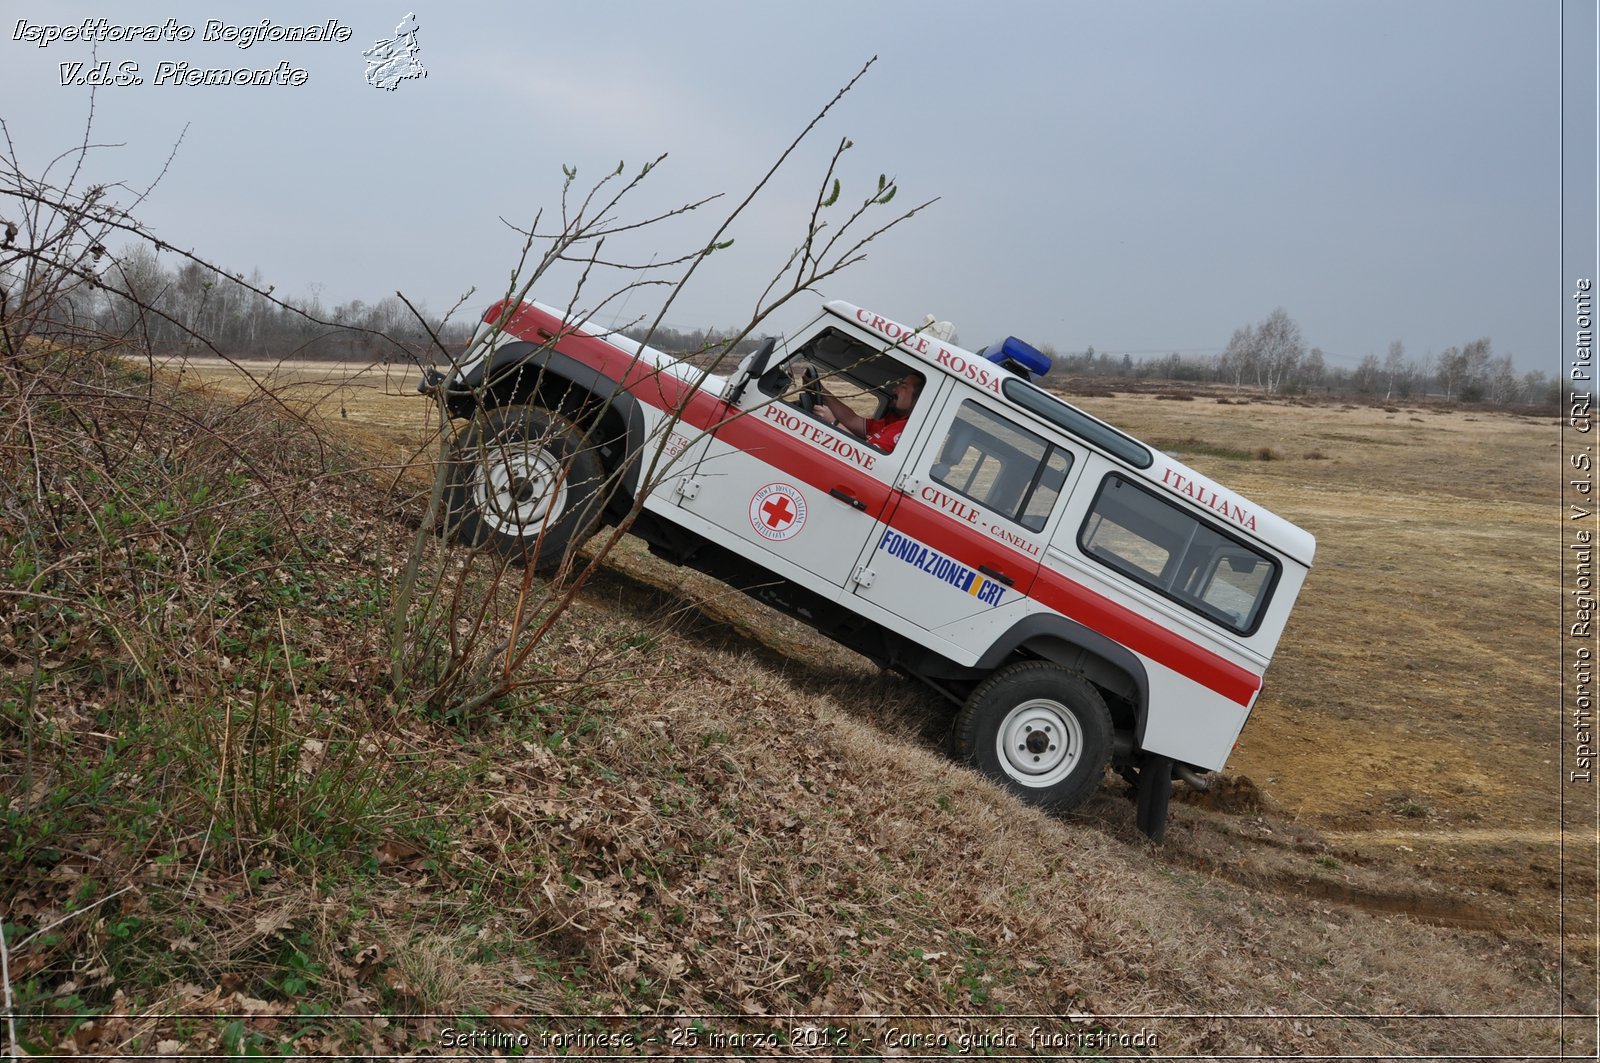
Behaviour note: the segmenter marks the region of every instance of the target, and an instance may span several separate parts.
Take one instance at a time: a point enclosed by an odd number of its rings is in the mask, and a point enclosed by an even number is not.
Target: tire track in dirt
[[[1322,831],[1323,835],[1330,840],[1385,845],[1401,845],[1414,842],[1433,847],[1449,844],[1517,844],[1558,846],[1565,840],[1571,840],[1558,829],[1490,828],[1454,829],[1447,832],[1407,830]]]

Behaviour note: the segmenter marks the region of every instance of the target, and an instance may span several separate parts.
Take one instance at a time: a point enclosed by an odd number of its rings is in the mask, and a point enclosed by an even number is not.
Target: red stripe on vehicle
[[[1013,589],[1071,619],[1078,621],[1138,653],[1180,673],[1239,704],[1247,706],[1262,683],[1259,676],[1048,567],[1041,567],[1037,560],[978,531],[914,497],[906,495],[895,512],[894,528],[973,568],[986,565],[1016,580]]]
[[[895,529],[974,569],[987,565],[1013,579],[1013,589],[1241,705],[1248,705],[1262,683],[1259,676],[1050,568],[1042,567],[1037,559],[980,532],[920,500],[892,489],[880,480],[750,413],[730,417],[731,409],[716,396],[534,308],[523,306],[512,318],[506,331],[538,343],[537,329],[557,335],[561,351],[622,382],[635,397],[699,430],[714,430],[724,442],[825,493],[837,488],[867,504],[863,514],[886,524],[892,512]],[[499,308],[492,308],[484,318],[491,321]]]
[[[1101,595],[1053,570],[1042,569],[1031,596],[1042,604],[1065,616],[1079,621],[1134,651],[1182,674],[1240,705],[1248,706],[1261,685],[1260,676],[1190,641],[1177,636],[1156,622]]]

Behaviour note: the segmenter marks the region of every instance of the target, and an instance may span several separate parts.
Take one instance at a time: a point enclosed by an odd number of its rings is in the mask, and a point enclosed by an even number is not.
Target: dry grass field
[[[1595,842],[1592,824],[1580,818],[1561,831],[1562,716],[1558,675],[1560,526],[1559,432],[1552,417],[1411,404],[1386,407],[1236,397],[1227,393],[1075,395],[1066,396],[1314,532],[1318,560],[1219,791],[1175,804],[1167,844],[1143,857],[1183,882],[1233,882],[1315,912],[1362,911],[1381,919],[1400,914],[1445,929],[1489,934],[1511,958],[1536,942],[1567,954],[1561,972],[1571,1002],[1593,997]],[[585,593],[590,604],[637,625],[663,627],[714,655],[755,653],[790,684],[784,699],[823,699],[859,757],[937,757],[947,734],[949,715],[912,690],[889,687],[868,663],[708,579],[671,568],[626,545]],[[312,412],[356,441],[401,493],[420,492],[436,442],[430,405],[415,394],[412,368],[243,365],[195,362],[181,369],[185,383],[233,395],[266,385],[289,407]],[[1107,786],[1067,828],[1127,845],[1132,814],[1118,781]],[[1322,949],[1293,917],[1279,925],[1277,948]],[[1418,964],[1434,944],[1399,944],[1387,964]],[[1442,999],[1436,1011],[1483,1010],[1505,995],[1464,1004]],[[873,707],[845,691],[883,690]]]
[[[886,1056],[894,1029],[1160,1032],[1160,1050],[1185,1058],[1546,1058],[1594,1051],[1593,832],[1560,832],[1555,431],[1549,420],[1463,410],[1377,409],[1130,392],[1081,402],[1316,532],[1320,558],[1240,746],[1214,792],[1177,803],[1164,846],[1140,836],[1120,779],[1071,816],[1044,815],[944,756],[951,712],[928,693],[714,582],[664,565],[630,542],[615,550],[521,665],[522,692],[471,705],[435,696],[435,662],[471,625],[415,626],[398,655],[387,624],[411,549],[466,580],[428,603],[483,593],[485,630],[506,631],[505,610],[552,586],[414,536],[432,453],[432,413],[407,368],[193,364],[154,367],[185,395],[124,366],[66,358],[17,367],[0,520],[0,683],[6,684],[0,776],[11,788],[0,861],[11,975],[29,1052],[286,1054],[438,1050],[443,1024],[491,1012],[498,1029],[538,1032],[536,1016],[607,1014],[641,1037],[663,1016],[706,1015],[725,1029],[770,1030],[777,1016],[831,1017],[856,1055]]]
[[[1561,470],[1554,419],[1403,404],[1387,408],[1273,403],[1170,402],[1127,396],[1084,400],[1081,405],[1163,446],[1317,535],[1317,563],[1229,770],[1249,776],[1280,809],[1340,843],[1451,884],[1470,899],[1451,903],[1457,915],[1488,914],[1550,926],[1558,919],[1563,720],[1559,690]],[[1580,875],[1566,885],[1580,912],[1590,908],[1594,879]],[[1582,821],[1566,844],[1586,846]],[[1248,452],[1247,460],[1215,454],[1229,449]],[[1265,447],[1275,460],[1255,457]]]
[[[1382,407],[1200,394],[1185,402],[1150,393],[1077,398],[1068,399],[1157,445],[1315,533],[1318,559],[1255,711],[1227,768],[1234,786],[1206,804],[1270,809],[1327,853],[1315,876],[1271,870],[1330,897],[1472,925],[1529,925],[1552,930],[1561,919],[1559,616],[1560,469],[1554,418],[1411,404]],[[379,465],[396,474],[430,457],[431,409],[414,391],[416,371],[408,366],[346,367],[197,361],[182,370],[187,380],[237,394],[265,384],[292,407],[312,410],[360,440]],[[707,580],[683,578],[635,551],[621,552],[618,577],[689,589],[713,615],[803,661],[836,662],[845,652]],[[1568,837],[1567,920],[1581,928],[1594,881],[1584,876],[1582,823]],[[1186,858],[1225,873],[1238,868],[1214,844],[1196,843]],[[1222,832],[1251,834],[1249,817]]]

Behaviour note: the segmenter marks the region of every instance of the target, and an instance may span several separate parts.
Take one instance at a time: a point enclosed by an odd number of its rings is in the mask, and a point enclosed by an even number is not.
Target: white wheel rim
[[[1082,758],[1084,741],[1082,728],[1076,716],[1059,702],[1049,699],[1034,699],[1021,704],[1011,710],[1000,723],[996,738],[996,749],[999,761],[1008,776],[1020,785],[1031,788],[1043,788],[1058,784],[1070,775]]]
[[[565,506],[567,494],[563,465],[558,457],[534,441],[515,439],[496,439],[488,443],[479,475],[474,482],[474,502],[483,522],[495,532],[512,537],[538,536],[548,521],[558,518]]]

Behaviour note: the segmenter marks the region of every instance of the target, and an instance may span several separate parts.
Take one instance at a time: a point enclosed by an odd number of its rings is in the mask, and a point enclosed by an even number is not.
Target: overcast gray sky
[[[938,197],[937,205],[872,246],[869,257],[823,290],[901,320],[950,318],[969,347],[1012,334],[1062,350],[1214,353],[1235,329],[1283,305],[1333,365],[1350,366],[1400,339],[1414,358],[1487,335],[1524,368],[1558,372],[1567,337],[1561,206],[1562,4],[1553,0],[1349,0],[1092,3],[812,0],[804,4],[617,0],[449,5],[428,1],[223,4],[0,1],[0,110],[25,168],[33,172],[81,138],[90,90],[61,83],[60,64],[89,59],[87,44],[18,40],[19,25],[176,22],[197,29],[194,42],[100,43],[98,59],[137,63],[145,84],[101,88],[95,101],[94,141],[89,180],[147,184],[182,135],[168,172],[137,215],[159,235],[238,272],[257,268],[282,293],[374,301],[398,289],[440,313],[471,287],[474,315],[502,289],[522,239],[504,225],[557,205],[563,164],[577,167],[580,183],[667,152],[627,217],[719,191],[736,203],[826,100],[875,54],[880,60],[734,227],[735,247],[713,257],[667,317],[677,327],[738,324],[801,234],[828,155],[845,135],[844,200],[868,192],[885,172],[901,184],[896,206]],[[414,10],[425,77],[384,92],[365,83],[362,51],[387,36]],[[304,68],[304,85],[263,87],[154,85],[161,61],[204,67]],[[209,17],[236,25],[341,22],[349,42],[233,44],[201,40]],[[716,205],[629,248],[640,257],[678,255],[706,238],[725,211]],[[1593,242],[1593,219],[1567,217],[1568,237]],[[1593,157],[1592,126],[1566,151]],[[629,317],[654,308],[641,293],[626,305]],[[535,294],[562,301],[564,283]],[[1577,83],[1592,100],[1592,71]]]

